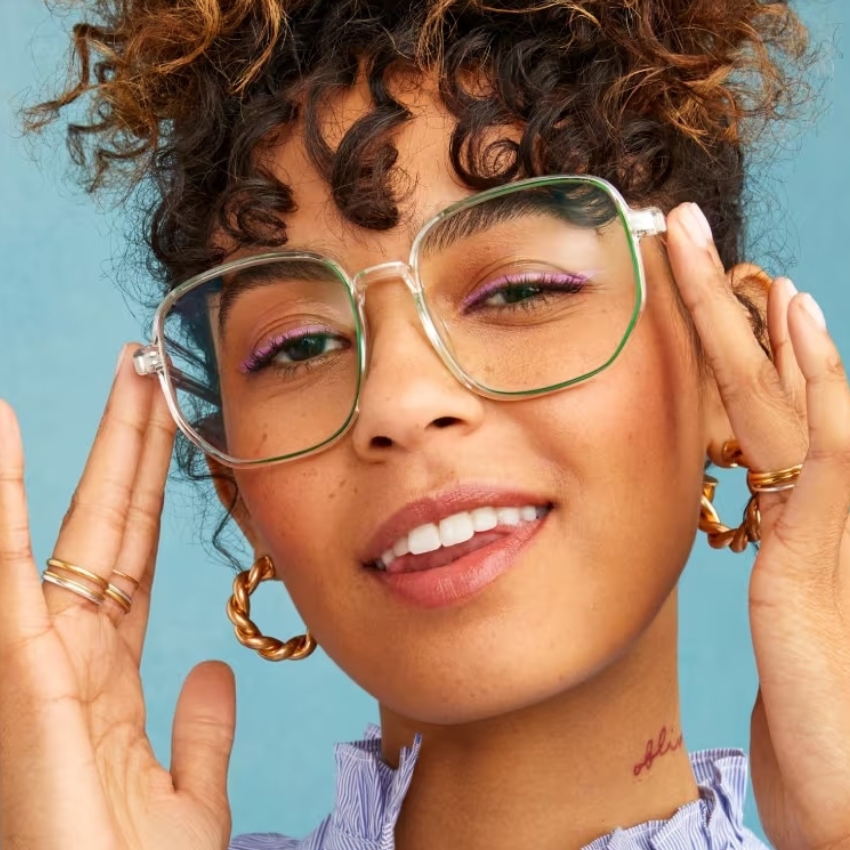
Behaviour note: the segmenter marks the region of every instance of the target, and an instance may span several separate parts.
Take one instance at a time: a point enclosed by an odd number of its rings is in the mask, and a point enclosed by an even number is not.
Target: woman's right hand
[[[109,597],[100,607],[67,589],[42,583],[31,550],[23,477],[23,455],[19,430],[11,407],[0,401],[0,847],[4,850],[221,850],[228,846],[231,822],[225,786],[235,719],[233,676],[226,664],[206,662],[193,670],[183,687],[174,718],[171,771],[158,764],[145,731],[145,711],[139,669],[148,614],[164,489],[175,431],[157,382],[135,376],[129,346],[123,355],[106,410],[83,475],[56,542],[53,556],[109,579],[114,568],[140,581],[128,615]],[[115,576],[112,583],[129,593],[134,585]]]

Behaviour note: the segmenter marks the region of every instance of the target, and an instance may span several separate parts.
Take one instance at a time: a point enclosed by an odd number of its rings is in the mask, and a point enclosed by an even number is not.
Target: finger
[[[113,575],[109,580],[130,595],[133,601],[131,611],[125,615],[119,606],[113,606],[123,636],[133,657],[139,663],[149,616],[150,601],[160,530],[165,487],[172,454],[176,426],[162,393],[154,393],[144,446],[136,477],[123,540],[117,563],[118,569],[138,582],[137,586],[126,579]]]
[[[789,330],[796,358],[806,381],[809,446],[799,479],[776,530],[783,540],[793,546],[802,545],[801,557],[790,559],[809,572],[824,553],[837,566],[839,545],[850,509],[850,389],[838,350],[825,327],[820,309],[807,293],[794,297],[789,312]]]
[[[32,555],[24,477],[24,461],[20,430],[13,409],[4,401],[0,400],[0,602],[2,613],[0,617],[0,642],[16,642],[43,633],[49,626],[49,618],[38,578],[38,571]]]
[[[54,548],[54,557],[87,570],[104,579],[108,578],[115,565],[121,546],[137,468],[144,441],[151,400],[156,384],[135,376],[128,346],[124,346],[114,384],[90,455]],[[49,610],[54,614],[73,606],[92,606],[91,602],[61,588],[45,584],[44,590]]]
[[[797,362],[788,328],[788,311],[792,298],[797,294],[797,290],[791,280],[785,277],[775,279],[769,290],[767,311],[768,315],[768,332],[775,365],[781,384],[791,400],[798,414],[805,419],[806,415],[805,394],[805,380]]]
[[[235,689],[232,669],[220,662],[206,662],[195,667],[188,676],[178,700],[172,732],[172,761],[171,770],[175,791],[190,796],[213,812],[227,806],[226,781],[235,728]]]
[[[805,433],[775,368],[759,346],[748,319],[734,295],[713,242],[707,223],[696,205],[684,203],[668,216],[668,253],[676,282],[695,323],[735,434],[746,449],[746,461],[754,469],[769,469],[781,462],[802,457],[805,449]],[[771,434],[771,440],[763,439],[765,434]]]

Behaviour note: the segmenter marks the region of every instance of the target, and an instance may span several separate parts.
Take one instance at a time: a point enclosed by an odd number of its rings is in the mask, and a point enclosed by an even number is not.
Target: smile
[[[442,549],[452,549],[472,540],[479,545],[464,548],[465,552],[450,553],[457,557],[490,542],[493,536],[485,533],[500,529],[505,530],[542,519],[550,511],[548,506],[525,505],[500,507],[484,506],[468,511],[461,511],[443,519],[437,523],[425,523],[398,538],[390,549],[386,550],[372,565],[380,571],[398,572],[430,568],[424,564],[418,565],[415,558],[405,558],[409,555],[420,556]],[[447,562],[456,558],[440,558],[441,561]],[[404,559],[404,565],[398,563],[400,559]]]

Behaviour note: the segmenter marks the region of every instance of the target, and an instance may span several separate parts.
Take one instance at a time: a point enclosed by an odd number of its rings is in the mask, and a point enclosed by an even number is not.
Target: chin
[[[556,654],[539,648],[553,645],[549,640],[534,641],[533,636],[527,634],[536,648],[513,646],[507,654],[470,652],[470,643],[463,655],[429,659],[421,652],[417,664],[390,665],[385,657],[382,671],[357,682],[389,710],[414,722],[432,725],[457,725],[482,722],[528,709],[565,695],[580,688],[610,666],[628,648],[624,645],[612,646],[600,640],[594,646],[572,640],[573,651]],[[561,646],[570,645],[570,636],[563,634]]]

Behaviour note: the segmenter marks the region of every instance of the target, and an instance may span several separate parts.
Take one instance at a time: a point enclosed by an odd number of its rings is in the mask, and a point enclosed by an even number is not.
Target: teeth
[[[483,507],[474,510],[472,513],[472,521],[473,527],[476,532],[480,532],[490,530],[498,525],[498,517],[496,509],[489,507]]]
[[[465,542],[473,537],[475,533],[473,525],[472,519],[469,513],[461,513],[449,517],[443,520],[439,524],[440,541],[442,546],[446,547]]]
[[[521,511],[519,508],[511,507],[504,507],[497,510],[499,524],[514,526],[521,524]]]
[[[397,540],[391,548],[387,550],[375,564],[380,569],[385,569],[397,558],[409,554],[417,555],[435,551],[439,548],[453,546],[470,540],[475,533],[488,531],[499,526],[517,526],[525,522],[531,522],[543,517],[548,513],[548,508],[528,505],[519,507],[503,507],[497,508],[486,506],[467,512],[461,512],[444,519],[438,525],[432,523],[420,526]]]
[[[408,546],[411,553],[415,555],[427,553],[439,549],[441,545],[440,535],[437,526],[433,524],[428,524],[416,528],[411,531],[408,536]]]

